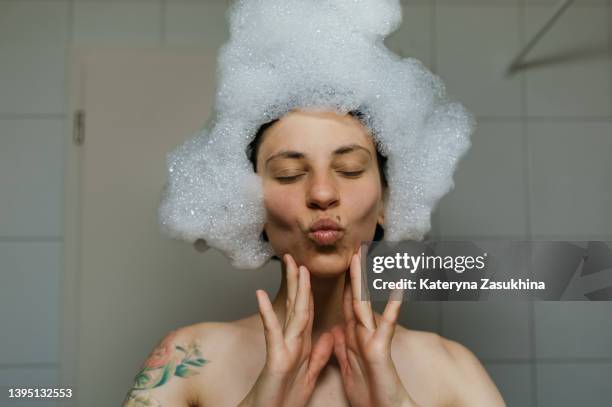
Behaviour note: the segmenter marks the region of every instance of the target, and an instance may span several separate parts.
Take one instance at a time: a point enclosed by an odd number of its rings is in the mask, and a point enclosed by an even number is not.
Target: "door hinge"
[[[84,143],[85,133],[85,111],[81,109],[75,111],[73,122],[73,142],[77,145],[81,145]]]

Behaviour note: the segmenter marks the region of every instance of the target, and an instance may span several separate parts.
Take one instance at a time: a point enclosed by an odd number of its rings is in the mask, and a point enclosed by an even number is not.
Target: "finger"
[[[308,306],[309,310],[308,315],[308,321],[305,334],[303,335],[305,336],[307,349],[310,349],[311,341],[311,337],[314,318],[314,304],[312,290],[310,290],[309,295],[309,302]]]
[[[268,296],[266,292],[262,290],[256,290],[256,295],[258,303],[259,311],[264,327],[264,332],[267,352],[278,347],[282,343],[283,337],[279,321],[274,311]]]
[[[381,340],[388,345],[390,345],[393,337],[396,324],[400,312],[403,296],[403,290],[399,289],[395,289],[391,293],[379,322],[375,335],[379,341]]]
[[[319,338],[315,344],[311,353],[308,368],[308,374],[311,381],[314,382],[322,369],[327,363],[332,353],[334,346],[334,338],[332,334],[328,332],[324,332]]]
[[[287,325],[290,313],[293,311],[298,284],[298,268],[292,256],[288,252],[283,257],[286,267],[287,294],[285,318],[285,328]]]
[[[376,330],[376,325],[372,310],[370,300],[361,300],[361,292],[364,287],[362,287],[361,274],[361,260],[360,256],[361,252],[361,248],[360,246],[358,255],[353,255],[350,268],[351,284],[353,292],[353,306],[356,318],[361,324],[370,330]]]
[[[349,349],[351,349],[356,352],[358,351],[358,346],[356,336],[356,321],[353,308],[353,298],[351,284],[349,278],[345,283],[345,287],[343,299],[343,311],[345,318],[345,341]]]
[[[331,330],[332,334],[334,338],[334,353],[339,364],[341,369],[341,373],[345,376],[349,375],[351,371],[350,366],[348,359],[347,352],[345,337],[342,327],[338,326],[334,326]]]
[[[357,348],[352,348],[350,343],[351,339],[350,339],[352,335],[353,337],[352,341],[355,341],[354,334],[354,323],[353,326],[353,330],[345,326],[345,330],[338,326],[332,327],[332,332],[334,336],[334,352],[340,364],[343,375],[347,376],[353,374],[353,372],[364,372],[364,367],[357,356],[358,352]]]
[[[287,339],[296,337],[302,334],[308,324],[309,308],[308,302],[311,289],[310,284],[310,277],[307,268],[303,266],[299,266],[298,271],[298,288],[296,301],[294,307],[294,311],[291,316],[287,326],[286,334],[285,335]]]

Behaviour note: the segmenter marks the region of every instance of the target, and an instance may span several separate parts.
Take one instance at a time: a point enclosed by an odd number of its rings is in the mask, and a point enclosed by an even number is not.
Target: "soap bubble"
[[[417,59],[400,57],[385,47],[383,39],[400,25],[402,18],[399,0],[236,0],[229,8],[230,39],[219,49],[216,97],[212,113],[204,127],[167,155],[168,179],[163,189],[159,212],[160,227],[165,234],[194,243],[199,240],[222,251],[236,268],[258,268],[269,260],[274,253],[270,244],[261,238],[266,215],[260,176],[254,172],[246,154],[247,147],[261,125],[282,116],[295,108],[333,111],[343,115],[354,110],[363,112],[362,121],[371,131],[381,153],[387,157],[388,200],[385,207],[385,241],[421,240],[431,227],[430,217],[439,199],[454,187],[453,174],[459,161],[470,147],[470,136],[477,126],[473,115],[448,95],[442,80]]]

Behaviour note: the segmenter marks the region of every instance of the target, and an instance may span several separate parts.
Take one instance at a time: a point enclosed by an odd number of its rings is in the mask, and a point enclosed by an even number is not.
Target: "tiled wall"
[[[611,37],[612,17],[610,0],[578,0],[529,55],[530,68],[514,76],[504,77],[504,68],[550,13],[555,0],[405,0],[403,26],[385,42],[398,53],[420,59],[446,81],[448,90],[477,115],[479,124],[472,148],[458,169],[455,190],[444,198],[435,214],[433,235],[453,238],[502,237],[515,238],[612,239],[612,82]],[[227,37],[224,0],[0,0],[0,375],[0,386],[54,384],[59,376],[58,352],[63,246],[63,136],[71,124],[66,101],[66,73],[70,45],[177,46],[219,47]],[[404,309],[403,322],[413,327],[434,330],[463,343],[479,355],[511,406],[611,405],[612,399],[612,303],[482,304],[449,303],[445,304],[412,304]]]

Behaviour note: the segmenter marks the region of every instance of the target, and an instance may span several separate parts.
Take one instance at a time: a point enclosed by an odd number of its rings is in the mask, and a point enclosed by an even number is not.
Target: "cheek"
[[[364,183],[360,184],[355,184],[345,195],[345,206],[352,221],[356,222],[355,226],[360,225],[367,228],[376,223],[381,195],[380,187],[375,183],[370,182]]]
[[[345,213],[351,226],[350,235],[348,242],[353,248],[358,242],[372,239],[378,219],[380,200],[380,190],[375,186],[368,185],[359,188],[359,190],[346,195],[345,206]]]
[[[294,193],[290,193],[284,188],[275,188],[272,186],[270,187],[264,188],[264,203],[266,210],[268,227],[273,228],[290,229],[295,222],[296,215],[301,204],[303,205],[299,198],[300,194]]]

